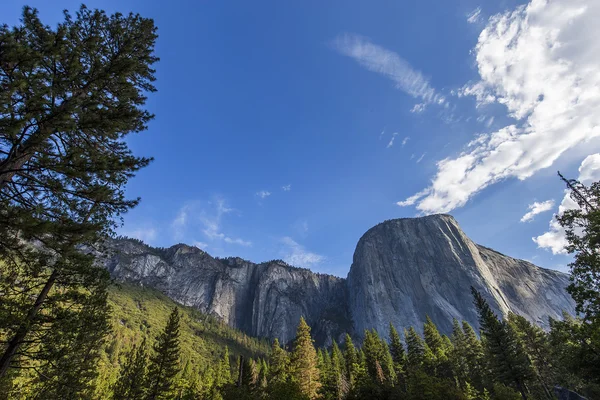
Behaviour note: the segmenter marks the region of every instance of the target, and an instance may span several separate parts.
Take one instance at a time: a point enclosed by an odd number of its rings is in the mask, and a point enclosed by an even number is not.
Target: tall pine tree
[[[174,395],[175,377],[180,370],[180,347],[179,338],[180,334],[179,330],[180,320],[179,310],[176,306],[172,311],[163,332],[159,335],[153,348],[153,353],[150,358],[150,363],[146,383],[147,393],[146,400],[154,400],[171,399]]]
[[[139,346],[134,345],[131,350],[127,353],[125,362],[120,369],[119,376],[113,387],[113,399],[118,400],[143,400],[145,397],[145,388],[144,384],[146,380],[147,360],[147,352],[146,339],[145,337]]]
[[[528,398],[529,392],[528,383],[533,377],[533,371],[529,360],[522,346],[514,329],[509,325],[499,320],[481,294],[472,287],[472,292],[474,299],[474,303],[479,314],[479,318],[481,334],[485,339],[485,347],[486,353],[496,377],[500,382],[517,390],[521,395],[524,400]]]
[[[301,392],[309,398],[314,399],[318,398],[318,391],[321,385],[319,377],[319,371],[317,367],[317,355],[310,332],[310,328],[302,316],[297,329],[296,339],[295,337],[291,361],[291,369],[293,378],[300,388]]]
[[[94,291],[92,286],[99,276],[91,254],[81,253],[81,247],[93,248],[114,229],[121,215],[138,203],[138,199],[127,200],[124,186],[135,172],[149,163],[150,159],[134,157],[127,144],[126,135],[144,130],[153,116],[144,108],[147,93],[154,91],[154,44],[157,37],[153,21],[136,15],[109,14],[82,6],[74,17],[66,12],[64,19],[55,29],[41,22],[35,9],[25,7],[20,25],[14,27],[0,26],[0,143],[0,266],[0,281],[16,279],[17,284],[2,298],[19,297],[28,301],[9,302],[18,308],[11,312],[16,317],[2,323],[0,335],[7,338],[0,350],[0,379],[13,367],[38,367],[34,365],[18,365],[13,361],[16,353],[20,361],[36,356],[37,346],[25,346],[33,341],[32,336],[53,329],[52,307],[60,303],[61,293],[83,289]]]

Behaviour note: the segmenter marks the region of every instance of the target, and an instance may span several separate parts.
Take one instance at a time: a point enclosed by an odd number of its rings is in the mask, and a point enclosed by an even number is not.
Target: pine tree
[[[349,386],[348,379],[345,372],[345,362],[344,357],[335,340],[334,340],[332,345],[331,368],[332,373],[333,377],[334,387],[334,399],[340,400],[344,398],[347,394],[349,390]]]
[[[229,349],[226,345],[223,355],[220,361],[218,366],[216,379],[215,383],[216,387],[221,388],[228,384],[233,383],[233,378],[231,372],[231,365],[230,358]]]
[[[518,340],[517,334],[511,326],[499,320],[481,294],[472,287],[472,293],[474,297],[474,302],[479,314],[481,334],[485,337],[486,353],[490,359],[491,365],[499,381],[516,389],[521,395],[523,399],[527,399],[529,392],[527,382],[532,379],[533,373],[529,360],[522,346]]]
[[[384,372],[387,384],[390,386],[394,386],[397,381],[397,376],[393,360],[388,344],[382,339],[381,344],[382,342],[383,352],[382,368]]]
[[[355,347],[349,334],[346,334],[345,339],[344,345],[344,349],[346,365],[346,375],[347,375],[350,388],[354,386],[357,375],[357,371],[359,367],[359,360],[357,352]]]
[[[475,331],[469,323],[465,321],[462,322],[462,327],[465,343],[464,353],[469,381],[474,385],[476,389],[480,391],[484,390],[484,350],[481,342],[476,335]]]
[[[145,396],[144,387],[144,383],[146,379],[147,359],[146,339],[144,338],[140,346],[134,345],[131,350],[127,353],[125,362],[121,367],[118,379],[113,386],[113,399],[118,400],[143,400]]]
[[[174,395],[174,391],[175,377],[180,369],[180,353],[179,334],[180,317],[178,308],[174,306],[163,332],[159,335],[153,348],[153,353],[150,358],[150,363],[148,371],[146,384],[147,392],[146,400],[172,399]]]
[[[452,378],[452,368],[448,356],[452,346],[447,337],[441,335],[433,322],[427,315],[424,327],[425,355],[425,362],[427,370],[436,377],[443,378]]]
[[[405,337],[407,349],[407,368],[409,372],[417,370],[421,368],[424,362],[425,344],[423,340],[413,327],[411,327],[407,330],[405,330]]]
[[[578,312],[584,314],[584,322],[592,327],[595,331],[600,331],[600,253],[598,249],[600,226],[600,182],[595,182],[587,186],[578,181],[565,179],[559,172],[559,176],[569,189],[571,198],[579,207],[564,211],[561,215],[557,215],[557,221],[564,228],[568,244],[565,248],[569,254],[574,254],[574,261],[570,264],[571,270],[571,284],[566,288],[575,301]]]
[[[523,317],[510,312],[508,315],[507,322],[517,335],[518,339],[521,343],[521,346],[527,354],[535,372],[539,387],[535,389],[538,393],[538,397],[546,397],[548,400],[553,398],[551,391],[553,383],[557,381],[557,376],[553,364],[554,360],[550,359],[551,351],[548,340],[548,335],[539,327],[532,324]]]
[[[282,349],[277,338],[276,338],[272,345],[271,353],[269,362],[268,379],[268,384],[273,385],[279,383],[284,383],[288,380],[289,372],[289,358],[285,350]]]
[[[377,381],[381,379],[385,380],[385,375],[382,375],[380,370],[385,357],[384,354],[384,350],[378,334],[375,330],[370,331],[366,330],[364,334],[363,346],[361,350],[364,352],[367,369],[369,375],[373,381]]]
[[[313,344],[313,340],[310,334],[310,328],[302,316],[298,326],[293,349],[291,363],[291,369],[293,378],[298,384],[302,393],[312,399],[318,398],[318,391],[321,385],[319,378],[319,371],[317,367],[317,354]]]
[[[6,340],[0,355],[0,379],[13,367],[21,367],[13,363],[15,353],[22,360],[36,357],[37,346],[22,347],[53,327],[53,306],[60,304],[61,293],[83,289],[95,290],[90,284],[99,274],[93,255],[82,252],[82,248],[94,248],[116,225],[119,216],[136,205],[139,199],[128,200],[125,196],[125,185],[135,172],[149,163],[150,159],[135,157],[127,146],[127,134],[143,131],[153,116],[144,109],[147,93],[155,91],[152,64],[158,60],[153,54],[156,32],[153,21],[136,15],[111,15],[82,6],[74,17],[66,12],[64,20],[54,29],[41,22],[35,9],[25,7],[20,26],[0,26],[0,88],[0,235],[2,242],[0,249],[0,281],[16,279],[17,284],[8,292],[3,292],[3,300],[16,297],[28,300],[4,303],[16,307],[10,314],[18,317],[3,322],[1,334]]]
[[[405,373],[405,369],[406,357],[405,350],[403,345],[399,334],[394,326],[390,322],[389,328],[390,346],[390,350],[397,374],[400,375]]]
[[[106,336],[110,331],[109,314],[110,310],[107,305],[108,272],[99,275],[100,281],[95,281],[91,290],[66,291],[60,296],[53,296],[53,300],[63,299],[66,303],[53,305],[51,314],[46,316],[53,319],[52,327],[46,333],[34,332],[29,338],[36,338],[40,343],[35,359],[38,364],[35,368],[37,374],[30,385],[37,395],[41,398],[82,399],[93,397],[98,377],[98,363],[102,346]]]

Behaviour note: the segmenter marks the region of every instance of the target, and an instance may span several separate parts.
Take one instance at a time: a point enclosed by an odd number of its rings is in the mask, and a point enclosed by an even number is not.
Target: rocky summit
[[[453,318],[478,325],[470,291],[471,286],[482,292],[499,315],[515,312],[546,328],[549,317],[561,319],[562,311],[574,314],[574,304],[565,289],[569,282],[567,274],[538,267],[528,262],[512,258],[472,242],[460,228],[455,219],[448,215],[433,215],[424,217],[389,220],[372,228],[359,240],[347,280],[291,266],[278,259],[258,264],[238,258],[218,259],[195,247],[179,244],[166,249],[153,248],[133,239],[115,239],[108,244],[109,252],[104,262],[107,268],[116,279],[152,287],[161,291],[176,301],[216,316],[230,325],[254,336],[276,338],[285,343],[293,339],[300,316],[304,316],[312,327],[317,344],[328,344],[333,339],[340,340],[345,331],[358,336],[366,329],[376,329],[382,336],[386,337],[390,321],[399,329],[411,326],[421,327],[428,315],[443,333],[450,333]]]

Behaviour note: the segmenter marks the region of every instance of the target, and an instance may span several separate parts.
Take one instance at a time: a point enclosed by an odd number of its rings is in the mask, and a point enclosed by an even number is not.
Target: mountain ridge
[[[296,324],[302,315],[312,327],[318,344],[327,344],[340,339],[347,332],[360,336],[364,330],[373,328],[386,337],[389,322],[401,329],[411,325],[420,327],[428,314],[444,333],[450,333],[452,318],[465,320],[475,326],[477,321],[469,290],[472,285],[482,292],[496,312],[503,315],[510,311],[516,312],[546,328],[548,317],[559,318],[563,310],[574,314],[574,304],[564,289],[568,283],[568,276],[560,272],[541,268],[527,261],[516,259],[470,241],[453,217],[446,213],[417,218],[402,218],[383,221],[366,231],[358,241],[348,276],[343,278],[293,266],[281,260],[273,260],[257,263],[237,257],[217,258],[197,247],[180,243],[167,248],[154,248],[136,239],[113,239],[108,244],[113,251],[104,264],[115,279],[150,286],[161,291],[182,304],[194,307],[205,313],[214,315],[234,327],[254,336],[278,338],[285,343],[294,337]]]

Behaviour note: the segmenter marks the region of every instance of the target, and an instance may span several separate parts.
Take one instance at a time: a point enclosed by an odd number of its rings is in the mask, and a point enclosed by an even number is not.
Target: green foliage
[[[484,343],[486,355],[489,360],[489,364],[500,382],[515,389],[526,399],[529,392],[528,385],[533,379],[534,372],[532,368],[530,360],[523,346],[522,342],[519,341],[517,333],[513,327],[504,321],[500,321],[491,309],[481,294],[472,288],[475,305],[479,313],[480,327],[482,336],[486,339]]]
[[[113,395],[113,399],[118,400],[143,400],[145,397],[145,388],[147,364],[148,360],[146,340],[145,337],[139,346],[134,345],[126,354],[126,361],[121,367],[118,379],[112,387]]]
[[[91,367],[103,334],[102,322],[87,315],[85,293],[101,292],[106,284],[106,271],[94,265],[95,256],[81,249],[92,249],[117,226],[120,216],[136,205],[140,199],[126,199],[125,183],[152,160],[134,156],[127,144],[127,134],[144,131],[153,116],[144,108],[147,93],[154,91],[154,44],[157,37],[153,21],[137,15],[108,14],[82,6],[74,17],[65,11],[64,20],[54,29],[42,23],[35,9],[25,6],[20,24],[14,27],[0,26],[0,204],[0,279],[3,298],[7,298],[7,310],[0,315],[0,336],[3,342],[0,359],[0,380],[12,367],[38,372],[39,396],[53,396],[58,393],[65,398],[88,396],[95,373]],[[98,334],[84,344],[82,330],[63,330],[63,324],[81,326],[81,320],[94,325]],[[60,346],[69,346],[82,357],[65,357]],[[59,337],[39,339],[49,332],[66,340],[66,345],[58,344]]]
[[[290,366],[293,379],[298,385],[302,394],[306,395],[309,399],[314,399],[318,397],[318,391],[321,385],[320,380],[320,374],[317,365],[317,354],[313,344],[313,340],[310,334],[310,328],[302,316],[297,329],[296,337],[294,343]]]
[[[175,377],[180,370],[180,351],[179,338],[180,334],[179,330],[180,318],[179,311],[176,306],[170,315],[164,330],[156,339],[153,349],[153,353],[150,357],[150,362],[146,379],[147,400],[155,400],[170,399],[174,397]]]
[[[579,207],[575,209],[567,210],[557,217],[559,224],[565,229],[567,242],[566,250],[570,254],[574,254],[574,261],[570,264],[571,270],[571,283],[567,289],[576,303],[578,312],[583,313],[585,322],[600,326],[600,252],[598,246],[600,242],[600,182],[595,182],[591,186],[587,186],[575,180],[568,180],[558,173],[560,177],[566,184],[572,199]]]

